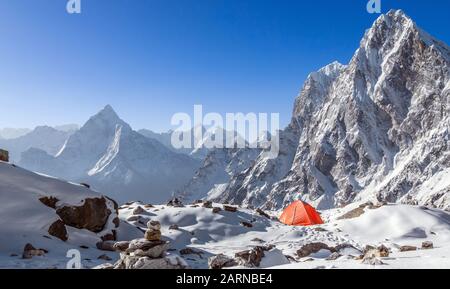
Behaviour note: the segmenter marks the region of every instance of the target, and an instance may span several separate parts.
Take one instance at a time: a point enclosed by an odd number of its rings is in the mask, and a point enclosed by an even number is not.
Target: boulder
[[[181,255],[198,255],[201,259],[202,257],[203,252],[190,248],[184,248],[179,251]]]
[[[183,203],[178,198],[174,198],[168,202],[167,205],[167,206],[174,207],[184,207]]]
[[[170,226],[169,229],[170,230],[179,230],[179,226],[175,224],[174,224]]]
[[[39,201],[48,207],[53,208],[51,209],[56,209],[56,204],[60,201],[56,198],[51,196],[50,197],[46,196],[39,198]]]
[[[204,201],[202,206],[205,208],[212,208],[212,202],[210,201]]]
[[[44,249],[39,249],[35,248],[32,244],[28,243],[27,243],[24,248],[22,256],[23,259],[30,259],[36,256],[44,256],[48,251]]]
[[[248,267],[259,267],[262,259],[265,256],[264,251],[266,251],[266,248],[259,246],[257,246],[250,250],[247,250],[236,253],[235,256],[239,264]]]
[[[388,249],[386,246],[382,245],[377,248],[380,253],[380,257],[389,257],[390,253],[389,247]]]
[[[123,252],[121,251],[125,251],[129,248],[130,244],[130,241],[122,241],[114,243],[113,248],[116,251]]]
[[[321,250],[328,250],[333,253],[336,252],[336,249],[325,244],[320,242],[314,242],[316,243],[311,243],[304,245],[298,250],[297,249],[297,254],[299,258],[303,258],[315,253],[319,252]]]
[[[220,213],[222,210],[220,207],[214,207],[212,210],[213,213],[216,214]]]
[[[258,208],[256,211],[258,214],[268,219],[271,219],[270,215],[269,215],[261,209]]]
[[[233,267],[238,265],[236,261],[234,259],[227,256],[223,254],[220,254],[209,258],[208,261],[208,267],[211,269],[220,269],[229,267]]]
[[[137,215],[144,214],[146,212],[145,209],[144,210],[141,206],[137,206],[133,211],[132,213],[133,215]]]
[[[89,198],[84,200],[82,206],[64,206],[57,209],[56,212],[61,219],[66,225],[80,229],[86,229],[96,233],[101,232],[104,228],[109,216],[111,212],[108,208],[106,199],[104,197],[100,198]]]
[[[104,241],[115,241],[117,239],[117,235],[116,230],[111,230],[111,233],[108,233],[102,236],[101,235],[101,240]]]
[[[254,225],[248,222],[242,221],[241,220],[240,224],[245,227],[250,228],[254,227],[252,226]]]
[[[237,207],[225,205],[223,207],[225,211],[232,212],[237,212]]]
[[[96,243],[97,250],[98,249],[104,251],[109,251],[114,252],[115,250],[114,246],[115,242],[111,241],[103,241]]]
[[[429,241],[426,241],[422,243],[422,249],[433,249],[434,247],[434,246],[433,242]]]
[[[58,238],[63,241],[67,241],[68,239],[68,235],[64,222],[60,220],[58,220],[53,223],[50,226],[48,230],[48,232],[50,235],[55,237]]]
[[[0,150],[0,161],[7,162],[9,162],[9,152],[5,150],[1,149]]]
[[[413,246],[405,245],[406,246],[402,246],[399,248],[400,252],[404,252],[415,251],[417,250],[417,247]]]

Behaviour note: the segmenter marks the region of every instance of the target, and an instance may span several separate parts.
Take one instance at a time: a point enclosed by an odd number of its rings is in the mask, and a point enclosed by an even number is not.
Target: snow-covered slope
[[[133,233],[126,237],[127,232],[133,232],[130,225],[124,224],[117,228],[113,219],[117,218],[116,207],[113,201],[81,185],[69,183],[54,178],[33,173],[7,163],[0,162],[0,268],[50,268],[54,267],[65,268],[67,260],[66,256],[68,249],[78,249],[82,251],[83,264],[89,268],[103,261],[97,259],[102,253],[95,248],[96,243],[100,241],[103,236],[113,233],[113,230],[118,230],[122,238],[134,237]],[[64,241],[50,233],[50,227],[59,220],[65,221],[71,217],[65,208],[71,208],[70,212],[77,212],[76,206],[81,208],[88,203],[92,205],[79,210],[82,214],[75,220],[76,224],[63,223],[62,227],[65,227],[67,240]],[[48,251],[45,255],[25,260],[21,259],[24,246],[29,243],[38,249],[44,249]],[[95,229],[91,228],[92,223],[101,227]],[[80,246],[86,246],[90,248],[81,249]],[[47,199],[46,203],[40,199]],[[84,259],[89,258],[92,262]],[[62,232],[60,227],[58,233]]]
[[[16,138],[4,139],[0,139],[0,147],[9,151],[11,161],[15,162],[19,162],[21,158],[21,154],[31,148],[39,149],[44,151],[51,155],[55,155],[61,148],[71,133],[71,132],[64,131],[58,130],[54,128],[46,126],[38,126],[34,130]]]
[[[240,208],[236,212],[222,211],[215,213],[210,209],[195,205],[178,208],[162,206],[147,207],[137,215],[133,213],[137,207],[145,208],[143,204],[135,203],[120,207],[120,218],[124,221],[129,220],[131,224],[145,228],[146,220],[157,220],[161,222],[163,236],[171,242],[171,248],[182,255],[192,268],[207,268],[209,257],[220,254],[234,258],[235,253],[258,246],[275,246],[278,251],[267,252],[259,268],[281,265],[290,268],[371,268],[374,266],[364,264],[358,259],[366,245],[375,246],[384,245],[391,250],[391,257],[382,259],[384,264],[380,268],[448,268],[450,264],[450,216],[446,211],[415,206],[392,204],[372,209],[366,208],[361,216],[351,219],[337,219],[352,208],[327,210],[321,213],[326,224],[318,226],[306,227],[287,226],[277,221],[262,216],[253,210]],[[343,249],[339,251],[342,256],[334,261],[325,260],[332,254],[327,250],[322,250],[305,257],[298,256],[297,251],[304,245],[322,242],[332,248],[340,245]],[[401,246],[415,246],[419,248],[425,240],[433,242],[435,249],[406,252],[398,252]],[[182,250],[188,248],[192,249],[190,254],[183,254]],[[243,221],[252,224],[251,228],[242,225]],[[274,217],[278,217],[280,212],[269,212]],[[221,204],[214,203],[213,207],[224,208]],[[289,262],[284,256],[290,256]]]
[[[87,182],[96,189],[106,192],[114,198],[123,202],[133,199],[155,202],[164,202],[168,200],[174,191],[192,177],[199,164],[199,162],[185,155],[174,153],[157,141],[147,138],[133,130],[128,124],[121,120],[110,106],[106,106],[103,110],[93,117],[78,131],[71,135],[58,154],[54,157],[47,156],[39,151],[25,155],[20,164],[30,170],[41,172],[71,180]]]
[[[294,199],[301,198],[321,209],[343,206],[358,200],[376,198],[392,202],[417,203],[450,210],[449,194],[450,188],[445,180],[450,166],[449,134],[450,74],[449,70],[450,50],[447,45],[433,38],[422,30],[407,16],[401,11],[391,11],[385,15],[380,16],[366,33],[358,49],[348,65],[333,63],[310,75],[295,103],[292,121],[288,128],[281,133],[280,156],[273,161],[261,156],[246,170],[233,176],[218,201],[280,209]]]

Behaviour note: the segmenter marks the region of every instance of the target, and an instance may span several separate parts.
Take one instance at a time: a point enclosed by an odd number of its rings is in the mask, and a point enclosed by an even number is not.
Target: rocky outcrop
[[[61,219],[66,225],[74,227],[80,229],[86,229],[93,232],[97,233],[101,232],[104,228],[111,213],[112,213],[107,204],[107,199],[103,197],[101,198],[97,198],[85,199],[82,205],[78,206],[62,206],[57,209],[56,212]]]

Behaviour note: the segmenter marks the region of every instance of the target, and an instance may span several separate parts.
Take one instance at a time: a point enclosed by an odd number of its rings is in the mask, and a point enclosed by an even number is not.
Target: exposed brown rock
[[[174,198],[168,202],[167,205],[167,206],[174,207],[184,207],[183,203],[178,198]]]
[[[422,243],[422,249],[433,249],[434,247],[434,246],[433,242],[429,241],[426,241]]]
[[[116,230],[112,230],[112,232],[102,236],[102,238],[101,236],[102,241],[113,241],[117,240],[117,235]]]
[[[261,209],[258,208],[256,211],[258,214],[269,219],[271,219],[271,216],[269,215]]]
[[[115,242],[111,241],[103,241],[96,243],[97,250],[98,249],[104,251],[109,251],[114,252],[115,250],[114,246]]]
[[[241,225],[248,228],[252,228],[253,226],[254,225],[248,222],[243,221],[242,220]]]
[[[24,248],[22,256],[23,259],[30,259],[36,256],[42,256],[49,252],[48,251],[44,249],[39,249],[35,248],[32,244],[28,243],[27,243]]]
[[[184,248],[179,251],[180,255],[198,255],[201,259],[202,257],[203,252],[190,248]]]
[[[389,247],[388,249],[386,246],[382,245],[377,248],[380,253],[380,257],[389,257],[390,253]]]
[[[204,201],[202,206],[205,208],[212,208],[212,202],[210,201]]]
[[[326,244],[320,242],[316,242],[314,243],[310,243],[303,246],[297,251],[297,254],[299,258],[303,258],[315,253],[319,252],[321,250],[329,250],[330,252],[334,252],[336,251],[335,248],[331,247]]]
[[[56,237],[63,241],[67,241],[68,239],[68,235],[64,222],[60,220],[58,220],[51,224],[48,230],[48,233],[52,236]]]
[[[259,246],[257,246],[250,250],[246,250],[241,252],[236,253],[235,256],[237,259],[238,263],[247,267],[259,267],[260,263],[262,259],[265,255],[264,253],[267,249],[263,247]]]
[[[179,230],[179,226],[175,224],[174,224],[170,226],[169,229],[170,230]]]
[[[134,215],[138,215],[142,214],[146,212],[145,209],[144,210],[141,206],[137,206],[133,211],[132,214]]]
[[[7,162],[9,162],[9,152],[5,150],[0,149],[0,161]]]
[[[401,246],[400,248],[400,252],[416,251],[417,249],[418,248],[414,246],[404,245],[406,246]]]
[[[98,198],[84,199],[82,206],[65,206],[57,209],[56,212],[61,219],[66,225],[74,227],[80,229],[86,229],[93,232],[97,233],[102,231],[106,223],[111,212],[110,211],[107,206],[106,199],[102,197],[103,198]]]
[[[60,201],[56,198],[51,196],[50,197],[46,196],[39,198],[39,201],[48,207],[53,208],[51,209],[56,209],[56,204]]]
[[[122,241],[114,243],[113,248],[116,251],[125,251],[129,248],[130,244],[130,241]]]
[[[213,213],[216,214],[217,214],[222,211],[222,209],[218,207],[214,207],[212,210]]]
[[[117,217],[113,219],[113,223],[117,229],[120,225],[120,219]]]
[[[211,269],[220,269],[230,267],[237,266],[237,262],[234,259],[224,255],[225,254],[220,254],[209,258],[208,261],[208,267]]]
[[[237,212],[237,207],[225,205],[223,207],[225,211],[232,212]]]

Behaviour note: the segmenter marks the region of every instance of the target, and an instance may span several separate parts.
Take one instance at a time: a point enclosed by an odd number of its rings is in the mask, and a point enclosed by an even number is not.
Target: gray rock
[[[211,269],[220,269],[229,267],[233,267],[238,265],[236,261],[234,259],[227,256],[223,254],[220,254],[209,258],[208,261],[208,267]]]

